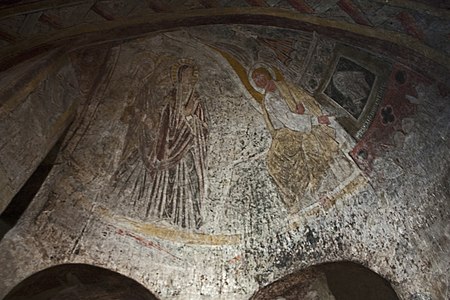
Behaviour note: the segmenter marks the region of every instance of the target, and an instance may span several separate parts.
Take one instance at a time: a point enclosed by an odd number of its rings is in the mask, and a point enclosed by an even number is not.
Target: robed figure
[[[165,97],[160,97],[154,82],[142,86],[136,95],[134,103],[129,107],[127,116],[128,128],[119,165],[112,179],[116,199],[141,210],[135,213],[143,218],[164,220],[184,228],[197,229],[202,224],[201,209],[202,204],[206,197],[205,179],[206,175],[208,127],[203,104],[196,90],[198,75],[197,68],[191,60],[183,59],[171,66],[171,73],[172,87]]]
[[[328,116],[324,114],[315,99],[301,89],[281,80],[276,81],[267,69],[261,67],[253,70],[251,76],[255,85],[263,90],[264,96],[261,102],[261,107],[266,124],[272,136],[272,143],[267,156],[267,164],[269,173],[277,184],[283,196],[283,200],[290,211],[295,212],[308,206],[317,201],[318,193],[321,187],[325,175],[334,157],[338,155],[339,146],[334,137],[335,131]]]

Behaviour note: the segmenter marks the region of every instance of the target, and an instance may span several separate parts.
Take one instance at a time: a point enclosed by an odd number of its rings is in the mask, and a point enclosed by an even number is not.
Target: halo
[[[194,60],[186,58],[181,58],[183,59],[180,59],[175,63],[171,66],[170,75],[173,84],[176,84],[178,81],[178,72],[180,67],[184,66],[188,66],[193,68],[193,75],[197,81],[199,76],[198,67],[194,62]]]
[[[277,74],[276,70],[271,66],[265,63],[256,63],[250,68],[247,75],[248,77],[248,79],[253,89],[262,94],[266,93],[264,89],[257,86],[254,81],[252,77],[252,73],[257,69],[259,68],[263,68],[267,70],[271,75],[274,80],[275,80],[279,79],[279,75],[278,77]]]

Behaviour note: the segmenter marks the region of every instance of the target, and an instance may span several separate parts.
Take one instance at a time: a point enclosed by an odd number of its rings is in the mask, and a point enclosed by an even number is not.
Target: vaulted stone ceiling
[[[344,0],[335,1],[277,0],[189,1],[178,0],[168,1],[142,1],[138,0],[126,1],[113,0],[103,1],[68,1],[47,0],[43,1],[11,1],[0,10],[0,39],[3,49],[0,53],[3,68],[16,62],[21,59],[53,47],[63,45],[73,47],[100,41],[128,38],[151,31],[179,26],[218,23],[241,23],[262,24],[286,27],[321,27],[330,33],[343,30],[410,48],[441,64],[448,64],[449,45],[448,40],[450,14],[444,1],[412,1],[396,0],[392,1]],[[95,36],[95,31],[103,34]]]
[[[78,263],[103,267],[130,277],[162,299],[237,299],[279,297],[294,299],[297,295],[322,296],[328,299],[349,294],[348,286],[362,291],[367,283],[360,265],[375,271],[387,280],[375,279],[381,286],[391,285],[401,299],[448,299],[450,234],[448,201],[450,197],[449,90],[450,83],[449,10],[445,1],[349,0],[111,1],[6,1],[0,12],[0,177],[0,220],[13,227],[0,242],[0,298],[17,286],[11,297],[25,295],[37,271],[44,283],[55,267],[64,269],[62,281],[54,285],[66,296],[76,286],[76,295],[85,289],[71,277]],[[99,280],[99,286],[89,285],[92,291],[114,284]],[[36,287],[41,296],[47,293],[45,285]],[[369,298],[353,291],[356,299]]]

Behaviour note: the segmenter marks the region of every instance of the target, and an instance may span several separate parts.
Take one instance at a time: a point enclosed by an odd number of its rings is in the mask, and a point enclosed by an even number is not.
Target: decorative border
[[[384,97],[386,90],[387,86],[386,88],[387,83],[383,82],[379,88],[376,94],[375,100],[373,104],[370,109],[370,111],[364,121],[359,130],[356,132],[355,137],[358,140],[360,140],[369,127],[375,117],[379,107]]]
[[[392,64],[370,53],[351,47],[340,44],[335,47],[333,59],[314,96],[325,108],[336,114],[336,119],[355,139],[359,140],[369,127],[375,116],[378,107],[382,100],[384,95]],[[345,58],[357,64],[371,72],[376,76],[374,83],[366,104],[357,120],[349,112],[327,95],[324,92],[330,82],[340,58]]]

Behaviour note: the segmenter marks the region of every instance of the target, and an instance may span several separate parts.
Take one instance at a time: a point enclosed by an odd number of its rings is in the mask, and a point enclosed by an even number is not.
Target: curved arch
[[[399,298],[389,282],[378,274],[358,263],[347,261],[341,261],[339,262],[332,262],[315,265],[294,273],[288,275],[264,287],[258,291],[252,296],[251,300],[264,299],[312,299],[335,300],[355,300],[359,299],[372,300],[382,299],[389,300],[398,300]]]
[[[417,39],[404,34],[361,26],[340,21],[306,15],[280,9],[257,7],[209,9],[199,9],[187,11],[180,13],[150,14],[125,20],[120,20],[78,25],[67,29],[59,30],[50,36],[35,36],[6,48],[0,52],[0,70],[4,70],[24,60],[60,47],[67,51],[73,50],[93,44],[134,38],[148,34],[185,27],[215,24],[246,24],[272,26],[283,28],[302,29],[328,34],[340,34],[341,38],[349,40],[360,45],[367,45],[367,39],[372,40],[371,47],[380,51],[384,51],[383,43],[390,44],[389,49],[395,56],[402,57],[409,61],[413,60],[419,67],[423,64],[417,56],[422,56],[429,59],[428,63],[437,63],[448,70],[450,63],[450,58],[441,52],[426,45]]]
[[[143,286],[134,280],[123,275],[107,269],[87,264],[64,264],[51,267],[40,271],[26,278],[13,288],[3,300],[47,300],[65,299],[67,300],[90,299],[105,300],[109,299],[126,300],[155,300],[158,298],[150,292]]]

